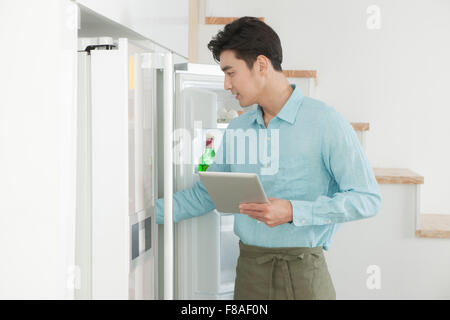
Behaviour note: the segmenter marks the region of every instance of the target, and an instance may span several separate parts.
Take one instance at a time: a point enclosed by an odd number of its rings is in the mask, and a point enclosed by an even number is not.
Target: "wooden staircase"
[[[416,230],[416,236],[424,238],[450,238],[450,215],[442,214],[420,214],[420,229]]]

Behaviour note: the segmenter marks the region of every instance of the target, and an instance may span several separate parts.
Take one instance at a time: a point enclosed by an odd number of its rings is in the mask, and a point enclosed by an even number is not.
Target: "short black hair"
[[[214,60],[219,63],[220,61],[220,54],[225,50],[233,50],[237,59],[243,59],[251,71],[258,55],[264,55],[270,60],[275,70],[282,71],[281,65],[282,61],[282,49],[280,40],[276,32],[267,24],[255,17],[244,16],[225,26],[223,30],[219,31],[215,37],[208,43],[208,49],[212,52]]]

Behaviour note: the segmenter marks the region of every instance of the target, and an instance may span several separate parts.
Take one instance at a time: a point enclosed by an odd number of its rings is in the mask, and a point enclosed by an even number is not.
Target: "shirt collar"
[[[283,107],[280,111],[276,116],[278,118],[293,124],[295,121],[298,110],[302,102],[304,97],[301,92],[295,84],[290,84],[293,89],[293,91],[291,95]],[[254,119],[259,124],[264,126],[262,107],[258,104]]]

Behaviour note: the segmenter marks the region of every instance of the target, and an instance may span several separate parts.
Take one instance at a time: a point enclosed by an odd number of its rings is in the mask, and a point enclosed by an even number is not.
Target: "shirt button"
[[[307,222],[304,220],[302,220],[302,224],[305,224]]]

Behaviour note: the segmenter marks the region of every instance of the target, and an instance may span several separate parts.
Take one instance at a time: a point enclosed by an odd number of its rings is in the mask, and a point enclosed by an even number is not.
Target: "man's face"
[[[260,75],[257,71],[257,67],[256,60],[252,70],[250,70],[244,60],[236,58],[233,50],[224,50],[220,56],[220,66],[225,75],[224,86],[224,90],[230,90],[236,98],[236,95],[241,107],[246,107],[257,103],[257,98],[262,87],[262,79]]]

